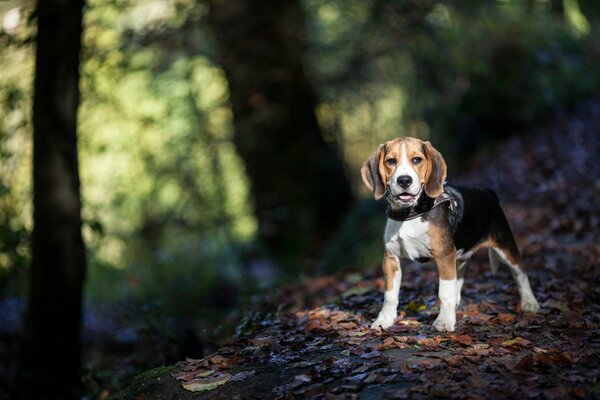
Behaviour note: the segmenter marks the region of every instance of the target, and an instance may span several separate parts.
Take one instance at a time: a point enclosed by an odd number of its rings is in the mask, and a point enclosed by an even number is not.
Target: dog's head
[[[374,152],[363,164],[361,171],[363,181],[367,188],[373,192],[376,200],[380,199],[389,191],[387,199],[394,207],[409,207],[415,204],[423,192],[433,199],[443,193],[443,184],[446,178],[446,164],[442,156],[430,143],[411,137],[401,137],[379,145]]]

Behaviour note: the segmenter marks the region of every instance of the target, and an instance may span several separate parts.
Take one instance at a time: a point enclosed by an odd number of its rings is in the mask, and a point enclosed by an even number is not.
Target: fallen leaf
[[[420,338],[417,342],[418,345],[425,347],[438,347],[440,342],[438,341],[434,338]]]
[[[251,371],[246,371],[240,372],[230,377],[232,378],[228,379],[232,382],[242,381],[255,375],[255,371],[253,370]]]
[[[540,364],[549,365],[561,365],[565,366],[567,365],[571,366],[573,362],[572,357],[569,353],[564,352],[558,353],[554,353],[549,352],[545,353],[535,354],[535,361]]]
[[[381,356],[381,353],[378,351],[373,351],[371,352],[362,354],[360,357],[363,359],[370,359]]]
[[[273,341],[273,337],[269,336],[258,336],[251,339],[249,339],[249,341],[253,346],[260,347],[267,347],[271,345]]]
[[[450,335],[450,339],[459,343],[466,346],[471,345],[473,342],[473,340],[471,336],[467,335]]]
[[[530,345],[531,343],[532,342],[522,337],[516,337],[516,338],[508,340],[502,342],[502,345],[507,346],[518,346],[525,347]]]
[[[346,298],[357,295],[362,295],[374,290],[374,286],[368,286],[366,287],[355,287],[348,290],[342,293],[341,296],[342,298]]]
[[[526,355],[513,367],[517,370],[522,371],[530,371],[533,369],[534,363],[534,359],[533,354],[530,353]]]
[[[458,355],[454,355],[446,359],[447,364],[452,367],[459,367],[462,363],[463,356]]]
[[[366,372],[373,367],[367,363],[365,363],[351,371],[352,374],[356,374]]]
[[[506,325],[514,323],[515,319],[516,318],[514,314],[506,313],[499,313],[498,315],[490,320],[491,323],[501,324]]]
[[[230,379],[231,375],[228,373],[219,372],[215,372],[207,377],[201,377],[195,378],[189,381],[182,383],[182,387],[187,390],[193,392],[214,390],[217,387],[225,383]]]
[[[405,307],[409,310],[415,313],[417,313],[423,311],[427,309],[427,307],[424,303],[420,302],[416,302],[413,300],[414,301],[410,301],[408,305]]]
[[[580,387],[575,387],[559,386],[554,388],[544,390],[544,395],[546,399],[552,400],[556,399],[556,400],[568,398],[585,398],[585,390]]]
[[[474,311],[465,311],[463,314],[465,320],[465,324],[476,325],[484,325],[493,317],[490,315]]]
[[[220,364],[228,361],[228,359],[220,355],[217,355],[213,356],[208,359],[211,364]]]
[[[367,371],[363,373],[360,373],[352,376],[346,377],[345,380],[353,382],[362,382],[368,375]]]
[[[542,303],[542,307],[546,308],[555,309],[560,311],[564,313],[564,312],[568,312],[570,309],[568,305],[566,303],[552,299]]]
[[[301,383],[301,384],[308,383],[312,381],[312,379],[310,376],[303,374],[299,375],[296,375],[294,378],[294,382]]]
[[[206,377],[213,374],[216,371],[210,370],[196,370],[198,371],[186,372],[182,372],[175,374],[171,374],[172,376],[178,380],[187,381],[189,381],[195,378],[199,378]]]
[[[339,327],[343,329],[350,330],[359,328],[358,327],[358,325],[354,322],[346,322],[342,323],[339,323],[338,326]]]

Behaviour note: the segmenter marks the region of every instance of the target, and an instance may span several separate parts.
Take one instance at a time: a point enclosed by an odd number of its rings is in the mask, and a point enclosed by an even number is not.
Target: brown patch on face
[[[399,138],[392,140],[385,143],[382,150],[382,156],[380,160],[379,170],[386,187],[389,186],[389,180],[400,163],[401,161],[401,155],[402,147],[401,149],[402,138]]]
[[[385,144],[380,144],[377,148],[363,164],[361,168],[361,177],[365,185],[370,191],[374,193],[374,197],[377,201],[384,196],[387,186],[387,176],[382,175],[382,165],[385,148]]]
[[[393,286],[393,282],[395,275],[399,270],[399,266],[397,257],[385,251],[382,265],[384,274],[385,286],[386,291],[392,290]]]
[[[447,169],[445,161],[440,152],[433,147],[430,142],[423,142],[423,150],[426,155],[427,161],[427,170],[425,178],[425,191],[428,196],[434,198],[440,195],[443,191],[443,185],[447,175]]]
[[[448,226],[443,224],[432,223],[429,228],[430,245],[433,258],[434,258],[438,268],[440,279],[447,280],[455,279],[457,275],[456,266],[456,249],[454,245],[452,234]]]

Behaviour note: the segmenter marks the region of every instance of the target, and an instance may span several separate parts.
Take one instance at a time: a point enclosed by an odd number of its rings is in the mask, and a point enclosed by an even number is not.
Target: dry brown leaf
[[[471,336],[467,335],[450,335],[450,339],[459,343],[462,345],[467,346],[472,344],[473,342],[473,340]]]
[[[491,323],[501,324],[506,325],[514,323],[515,319],[516,318],[514,314],[506,313],[499,313],[497,316],[490,320]]]
[[[358,327],[358,325],[354,322],[341,322],[343,323],[339,323],[337,326],[343,329],[350,330],[357,329]]]
[[[459,367],[462,363],[463,356],[458,355],[454,355],[446,359],[447,364],[452,367]]]
[[[522,371],[530,371],[533,369],[534,363],[534,359],[533,354],[530,353],[526,355],[513,367],[517,370]]]

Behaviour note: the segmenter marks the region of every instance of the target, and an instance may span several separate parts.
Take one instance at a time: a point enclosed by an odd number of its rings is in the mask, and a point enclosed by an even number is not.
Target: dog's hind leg
[[[517,286],[520,296],[521,311],[526,312],[538,312],[540,307],[532,291],[527,274],[523,271],[521,256],[509,225],[503,213],[501,215],[502,218],[497,222],[499,225],[495,231],[495,238],[496,245],[491,247],[492,250],[500,261],[509,267]],[[497,260],[490,255],[490,261],[492,266],[493,271],[495,262],[497,267]]]
[[[524,271],[521,267],[521,263],[516,260],[510,253],[507,254],[507,249],[497,248],[492,248],[498,255],[504,264],[508,266],[517,285],[520,296],[521,311],[526,312],[539,312],[540,307],[532,291],[527,274]]]
[[[502,260],[498,254],[492,247],[488,248],[488,256],[491,268],[492,274],[495,275],[498,269],[499,265]]]

